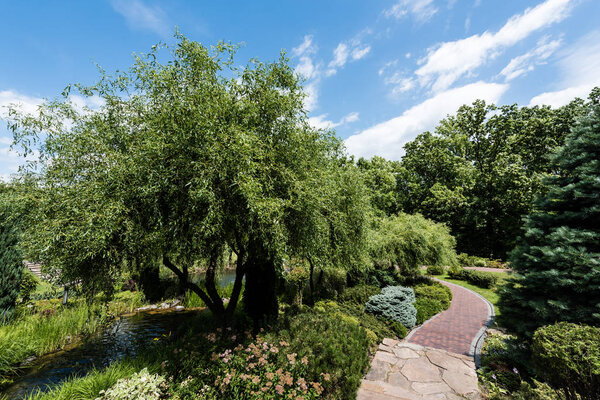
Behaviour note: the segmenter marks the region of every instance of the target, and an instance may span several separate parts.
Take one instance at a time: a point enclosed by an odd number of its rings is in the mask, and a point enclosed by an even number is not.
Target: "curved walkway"
[[[370,370],[363,380],[358,393],[358,400],[441,399],[480,399],[475,365],[479,363],[479,356],[486,328],[492,324],[494,319],[494,308],[485,298],[474,292],[451,283],[439,281],[452,290],[453,298],[450,307],[410,332],[403,342],[385,338],[372,361]]]
[[[453,297],[449,308],[427,321],[408,335],[405,340],[411,343],[474,357],[478,354],[477,347],[486,328],[493,323],[494,315],[494,308],[488,301],[478,294],[465,288],[448,282],[439,281],[450,289]]]

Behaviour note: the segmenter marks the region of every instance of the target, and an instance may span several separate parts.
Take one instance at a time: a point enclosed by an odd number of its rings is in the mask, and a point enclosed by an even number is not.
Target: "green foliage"
[[[354,287],[348,288],[340,295],[339,300],[342,302],[363,306],[368,300],[372,296],[380,293],[381,289],[377,286],[363,284]]]
[[[596,103],[585,118],[575,125],[564,146],[555,155],[552,165],[554,173],[545,180],[547,194],[539,197],[531,214],[526,217],[523,237],[511,255],[511,267],[517,272],[516,279],[505,286],[505,290],[501,292],[502,324],[520,335],[530,338],[538,327],[560,321],[600,325],[600,313],[598,309],[600,288],[600,200],[599,194],[600,170],[600,105],[597,98]]]
[[[416,325],[416,310],[413,304],[415,300],[415,295],[413,289],[400,286],[391,286],[382,289],[381,293],[370,297],[365,306],[365,311],[386,319],[402,323],[406,328],[410,329]]]
[[[443,266],[428,266],[426,272],[427,275],[443,275],[445,272],[445,270]]]
[[[422,284],[418,285],[413,288],[415,293],[416,300],[414,305],[417,311],[416,316],[416,324],[419,325],[440,312],[449,308],[452,297],[452,294],[449,288],[436,282],[436,284],[428,285]]]
[[[449,277],[453,279],[463,280],[468,282],[476,286],[483,288],[492,288],[497,284],[498,280],[498,275],[492,272],[485,272],[483,271],[469,270],[461,268],[459,269],[452,269],[448,271]]]
[[[325,389],[324,395],[330,395],[334,398],[347,399],[355,398],[357,390],[369,364],[368,352],[369,344],[366,331],[358,324],[322,314],[302,313],[292,320],[288,331],[289,335],[290,350],[297,354],[297,358],[301,359],[306,356],[310,361],[310,368],[307,372],[307,379],[311,381],[319,381],[327,373],[330,377],[330,381],[322,382]]]
[[[382,268],[374,267],[367,272],[366,281],[369,285],[374,286],[381,288],[389,286],[395,286],[399,285],[403,283],[403,279],[395,269],[396,268]]]
[[[93,333],[107,321],[107,308],[95,305],[89,306],[85,304],[80,304],[75,307],[65,308],[60,308],[52,315],[48,317],[39,314],[27,315],[9,324],[0,327],[0,380],[14,372],[15,365],[32,355],[39,356],[60,349],[80,334],[86,334]]]
[[[17,298],[19,294],[19,284],[23,270],[22,257],[21,253],[18,247],[18,238],[15,223],[11,220],[8,208],[3,205],[3,198],[0,198],[0,325],[12,318]],[[3,195],[2,190],[2,186],[0,186],[0,195]]]
[[[400,267],[402,274],[406,276],[416,276],[421,265],[452,265],[456,264],[455,241],[445,225],[436,223],[419,215],[411,215],[402,213],[397,215],[376,220],[374,230],[371,236],[371,255],[375,265],[379,267],[389,268],[396,266]]]
[[[315,274],[317,276],[315,284],[315,295],[316,299],[337,299],[340,294],[345,290],[347,281],[347,275],[345,270],[337,268],[330,268],[326,269],[320,270]]]
[[[39,283],[39,279],[32,272],[27,269],[23,269],[22,277],[20,285],[20,292],[19,292],[21,299],[25,302],[29,301],[33,293],[36,289]]]
[[[369,342],[372,348],[378,346],[384,338],[396,337],[400,339],[404,338],[407,334],[407,330],[401,323],[376,316],[365,312],[364,303],[359,304],[347,303],[337,303],[333,301],[317,302],[314,309],[319,312],[327,313],[335,318],[348,321],[359,324],[366,331]]]
[[[437,282],[432,282],[432,284],[420,284],[414,287],[415,296],[417,299],[422,298],[426,298],[436,300],[440,302],[444,309],[449,308],[452,298],[452,293],[450,289],[446,286]]]
[[[100,397],[95,400],[98,400],[159,400],[162,396],[165,385],[165,378],[157,374],[150,374],[146,368],[128,378],[121,379],[115,383],[115,385],[104,391],[100,391]]]
[[[532,352],[539,374],[547,380],[554,387],[563,390],[568,399],[596,399],[600,391],[600,329],[595,327],[562,322],[557,324],[547,326],[537,329],[533,337]]]
[[[580,100],[576,100],[566,106],[555,109],[547,106],[523,107],[516,105],[499,106],[487,105],[482,101],[460,107],[456,114],[440,121],[434,133],[425,132],[405,146],[406,153],[396,174],[399,208],[408,213],[422,213],[425,217],[447,224],[457,239],[459,251],[486,257],[504,257],[515,245],[522,223],[521,216],[532,211],[532,199],[545,191],[541,185],[542,176],[554,171],[549,161],[553,151],[564,143],[570,127],[577,117],[586,113],[589,105]]]

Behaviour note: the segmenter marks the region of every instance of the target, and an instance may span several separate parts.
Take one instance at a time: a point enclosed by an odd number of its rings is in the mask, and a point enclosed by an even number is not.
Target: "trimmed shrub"
[[[486,260],[482,259],[477,259],[473,264],[473,266],[478,267],[487,267],[487,263]]]
[[[349,303],[363,306],[368,300],[372,296],[380,293],[381,289],[377,286],[367,285],[359,285],[354,287],[346,289],[340,296],[340,301],[345,303]]]
[[[430,285],[421,284],[414,287],[414,291],[416,299],[422,298],[426,298],[435,300],[439,301],[444,309],[448,308],[452,299],[452,294],[451,290],[447,287],[436,282]]]
[[[427,266],[426,274],[429,275],[443,275],[445,271],[444,267],[440,266],[429,266],[428,268]]]
[[[472,270],[460,269],[451,268],[448,272],[449,277],[453,279],[463,280],[468,282],[476,286],[483,288],[491,288],[497,284],[498,277],[495,273]]]
[[[413,289],[400,286],[391,286],[383,289],[380,294],[374,295],[370,297],[365,306],[365,311],[386,319],[402,323],[406,328],[410,329],[414,327],[416,323],[416,310],[413,304],[415,300],[415,295]]]
[[[163,387],[165,382],[165,378],[157,374],[150,374],[146,368],[139,372],[129,378],[121,379],[112,387],[105,391],[100,392],[101,397],[96,400],[159,400],[163,394]]]
[[[600,328],[564,322],[539,328],[534,334],[532,349],[534,362],[540,374],[554,387],[562,390],[568,399],[597,399],[600,392]]]
[[[417,324],[421,324],[438,313],[447,309],[450,305],[452,297],[450,289],[438,283],[430,285],[419,285],[414,288],[416,298],[415,305],[416,311],[417,309],[416,320]]]

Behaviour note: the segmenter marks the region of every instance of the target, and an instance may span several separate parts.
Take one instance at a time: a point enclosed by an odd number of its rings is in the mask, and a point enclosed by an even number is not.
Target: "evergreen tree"
[[[503,325],[524,337],[530,338],[537,327],[561,321],[600,325],[600,115],[599,92],[594,92],[591,97],[590,112],[573,128],[564,145],[553,158],[554,173],[546,179],[547,194],[538,198],[533,212],[525,218],[524,235],[511,255],[511,262],[518,275],[501,293],[500,306],[502,311]]]
[[[0,323],[9,319],[12,315],[19,292],[22,272],[23,271],[22,258],[19,250],[17,246],[18,242],[18,238],[14,224],[10,221],[7,210],[0,210]]]

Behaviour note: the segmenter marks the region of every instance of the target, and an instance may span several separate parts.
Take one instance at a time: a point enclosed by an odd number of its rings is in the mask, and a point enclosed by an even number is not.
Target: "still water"
[[[114,362],[127,356],[134,356],[156,338],[174,332],[197,313],[193,311],[176,312],[171,310],[159,312],[146,312],[120,318],[111,323],[98,333],[82,343],[75,347],[43,356],[33,362],[32,367],[21,376],[17,378],[13,384],[0,393],[6,395],[8,399],[18,399],[38,390],[46,391],[48,385],[57,384],[72,376],[84,376],[94,368],[103,368]],[[235,280],[235,272],[226,272],[219,277],[219,285],[223,287],[228,285]],[[197,274],[192,278],[196,281],[203,279],[203,274]]]

